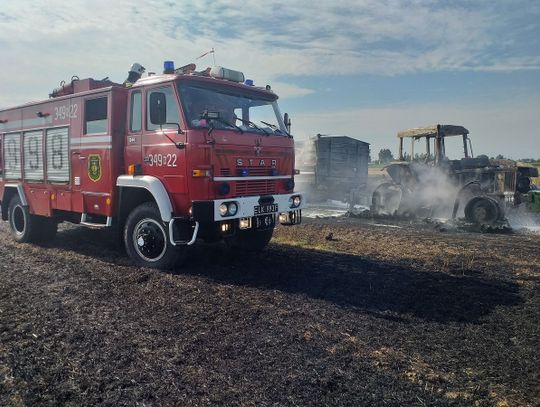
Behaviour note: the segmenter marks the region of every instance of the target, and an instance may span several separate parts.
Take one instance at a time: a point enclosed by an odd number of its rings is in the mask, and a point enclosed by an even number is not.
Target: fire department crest
[[[88,175],[91,180],[95,182],[99,181],[101,178],[102,173],[101,170],[101,158],[99,154],[90,154],[88,157]]]

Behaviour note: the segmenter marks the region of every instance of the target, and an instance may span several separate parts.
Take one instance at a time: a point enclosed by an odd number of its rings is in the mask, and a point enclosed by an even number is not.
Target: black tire
[[[238,230],[234,236],[225,238],[225,242],[229,248],[251,252],[258,252],[263,250],[269,243],[272,237],[274,228],[263,230],[250,229],[246,230]]]
[[[502,213],[501,209],[496,201],[490,198],[484,197],[475,197],[467,203],[464,209],[466,220],[472,223],[482,225],[490,225],[502,218]]]
[[[23,205],[18,194],[13,196],[9,203],[8,210],[8,220],[11,232],[11,234],[15,241],[22,243],[28,243],[37,241],[39,234],[39,223],[36,216],[30,214],[28,207]]]
[[[152,202],[147,202],[136,207],[129,215],[126,221],[124,229],[124,242],[126,250],[129,256],[136,265],[144,267],[148,267],[166,270],[173,268],[179,261],[185,250],[185,246],[174,246],[170,243],[167,229],[161,219],[160,213],[156,204]]]

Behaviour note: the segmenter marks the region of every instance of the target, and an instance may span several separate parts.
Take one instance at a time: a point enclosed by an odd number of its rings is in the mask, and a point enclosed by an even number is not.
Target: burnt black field
[[[130,405],[432,405],[529,406],[539,405],[540,291],[540,236],[443,232],[406,223],[386,226],[362,219],[310,220],[297,228],[280,228],[266,251],[257,255],[228,252],[224,245],[202,245],[191,249],[185,264],[172,273],[132,267],[127,257],[107,233],[70,227],[61,229],[55,241],[43,246],[12,243],[4,223],[0,230],[0,406],[41,405]]]

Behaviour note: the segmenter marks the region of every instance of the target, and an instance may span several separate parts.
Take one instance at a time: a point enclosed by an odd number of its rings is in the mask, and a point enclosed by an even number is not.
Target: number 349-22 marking
[[[149,166],[158,166],[177,167],[177,154],[150,154],[144,157],[144,163]]]
[[[78,105],[76,104],[72,104],[70,105],[60,106],[54,107],[55,111],[54,117],[54,121],[60,120],[64,120],[68,118],[77,118],[78,109]]]

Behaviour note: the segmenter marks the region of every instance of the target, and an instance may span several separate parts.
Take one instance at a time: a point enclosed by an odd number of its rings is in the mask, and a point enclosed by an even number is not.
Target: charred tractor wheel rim
[[[481,222],[486,220],[487,218],[488,220],[488,213],[487,209],[484,205],[478,204],[473,208],[473,218]]]
[[[468,220],[475,223],[484,224],[490,224],[495,222],[499,217],[500,212],[497,203],[490,199],[482,198],[474,199],[471,204],[465,211],[469,213]]]
[[[26,219],[23,206],[17,205],[13,209],[11,219],[11,223],[13,231],[18,235],[22,235],[24,233],[26,226]]]
[[[165,255],[167,248],[167,237],[164,228],[155,219],[143,219],[136,224],[132,234],[133,246],[138,256],[148,262],[157,262]]]

